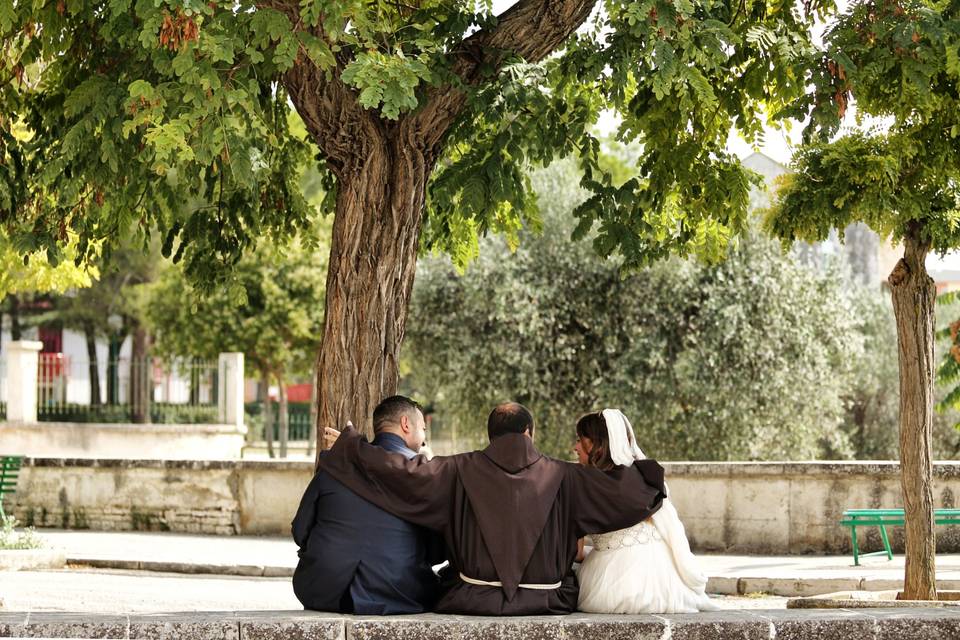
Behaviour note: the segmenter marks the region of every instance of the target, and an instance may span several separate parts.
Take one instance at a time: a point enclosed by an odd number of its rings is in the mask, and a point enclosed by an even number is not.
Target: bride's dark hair
[[[593,446],[588,456],[588,465],[606,471],[612,469],[616,466],[611,457],[609,450],[609,439],[606,422],[601,412],[594,412],[581,416],[576,423],[576,432],[578,437],[589,439]]]

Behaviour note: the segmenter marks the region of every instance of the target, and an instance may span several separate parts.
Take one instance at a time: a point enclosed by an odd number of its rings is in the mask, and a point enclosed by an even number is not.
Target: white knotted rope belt
[[[458,576],[466,583],[479,586],[503,587],[503,583],[499,581],[486,581],[472,578],[465,575],[461,572]],[[537,590],[553,590],[561,587],[562,581],[551,584],[542,584],[522,583],[518,584],[518,588]]]

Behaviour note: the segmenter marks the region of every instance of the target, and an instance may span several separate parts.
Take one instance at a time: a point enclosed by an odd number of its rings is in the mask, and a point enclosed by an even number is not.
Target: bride
[[[690,550],[683,526],[671,501],[667,497],[658,512],[648,519],[626,529],[591,536],[593,549],[584,557],[579,573],[580,591],[578,609],[585,612],[634,614],[647,613],[685,613],[718,609],[705,593],[706,579]],[[606,470],[619,465],[627,465],[646,457],[636,444],[632,426],[619,410],[606,409],[580,417],[576,425],[577,441],[574,448],[580,463]]]

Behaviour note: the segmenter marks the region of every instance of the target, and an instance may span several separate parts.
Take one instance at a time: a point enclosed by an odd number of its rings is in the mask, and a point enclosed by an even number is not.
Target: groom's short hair
[[[531,437],[535,429],[533,414],[520,403],[508,402],[499,405],[493,409],[488,418],[488,436],[491,441],[499,436],[514,433],[521,434],[529,430]]]
[[[406,415],[411,420],[415,419],[417,412],[422,414],[423,410],[420,404],[410,398],[400,395],[396,395],[384,399],[378,404],[373,413],[373,427],[375,433],[379,433],[385,428],[391,425],[398,425],[402,416]]]

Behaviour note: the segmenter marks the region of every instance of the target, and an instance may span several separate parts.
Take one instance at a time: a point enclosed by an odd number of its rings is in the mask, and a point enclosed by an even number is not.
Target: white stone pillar
[[[20,341],[7,342],[6,349],[7,418],[8,423],[37,423],[38,399],[37,393],[39,352],[42,348],[42,341]]]
[[[244,353],[232,352],[230,353],[220,353],[218,360],[218,412],[219,422],[223,424],[235,425],[240,431],[245,431],[244,424]]]

